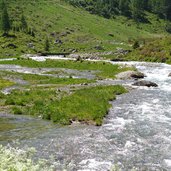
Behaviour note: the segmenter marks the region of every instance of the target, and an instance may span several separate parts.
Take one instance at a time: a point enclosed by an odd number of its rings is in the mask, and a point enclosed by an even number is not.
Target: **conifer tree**
[[[21,29],[26,31],[28,28],[28,26],[24,15],[22,15],[21,18]]]
[[[46,37],[44,50],[47,52],[49,51],[50,47],[49,39],[47,38]]]
[[[143,13],[142,11],[144,11],[142,9],[143,5],[143,1],[141,0],[130,0],[130,10],[132,14],[132,18],[136,21],[138,22],[142,17]]]
[[[2,12],[2,29],[4,33],[8,34],[8,33],[11,28],[10,20],[9,17],[8,13],[7,8],[5,5]]]
[[[0,8],[3,10],[6,6],[4,1],[2,0],[0,4]]]

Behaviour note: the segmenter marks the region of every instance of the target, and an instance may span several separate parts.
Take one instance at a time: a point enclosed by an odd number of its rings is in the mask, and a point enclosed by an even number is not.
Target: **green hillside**
[[[137,24],[132,20],[122,16],[118,16],[111,19],[106,19],[97,15],[93,15],[79,8],[76,8],[60,0],[40,0],[36,1],[16,0],[17,1],[9,0],[6,5],[8,10],[10,20],[12,24],[12,29],[6,37],[1,36],[0,39],[0,57],[2,58],[18,56],[22,54],[31,53],[39,53],[44,51],[45,41],[48,38],[50,42],[50,52],[57,53],[61,52],[90,51],[88,52],[97,51],[105,51],[114,50],[119,47],[124,48],[130,48],[130,45],[137,39],[150,39],[156,37],[160,37],[166,34],[165,29],[166,24],[163,20],[158,18],[156,15],[145,12],[149,21],[148,23],[141,23]],[[27,31],[20,28],[22,14],[25,17],[28,27]]]
[[[171,63],[171,38],[170,36],[168,37],[158,38],[145,43],[146,44],[142,45],[138,48],[133,51],[124,57],[124,60],[132,60],[141,61],[156,62]]]

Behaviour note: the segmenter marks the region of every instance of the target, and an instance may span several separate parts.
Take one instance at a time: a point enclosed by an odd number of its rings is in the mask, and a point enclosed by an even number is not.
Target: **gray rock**
[[[168,77],[171,77],[171,73],[169,73]]]
[[[115,52],[114,54],[117,55],[126,55],[131,52],[131,50],[127,50],[120,48],[116,51]]]
[[[140,86],[153,87],[157,87],[159,86],[155,83],[150,81],[140,80],[142,81],[138,81],[133,84],[135,86]]]
[[[98,45],[97,44],[94,48],[97,50],[104,50],[104,48],[102,46]]]
[[[118,79],[126,80],[127,79],[140,79],[145,77],[145,74],[142,73],[137,71],[124,71],[126,72],[119,73],[117,76]]]
[[[56,39],[54,43],[57,44],[62,44],[63,43],[62,40],[58,39]]]
[[[34,48],[34,44],[33,43],[29,43],[26,45],[30,48]]]
[[[114,37],[114,34],[112,33],[107,34],[112,37]]]
[[[70,31],[66,31],[61,33],[60,34],[61,37],[65,37],[69,34],[71,34],[71,32]]]

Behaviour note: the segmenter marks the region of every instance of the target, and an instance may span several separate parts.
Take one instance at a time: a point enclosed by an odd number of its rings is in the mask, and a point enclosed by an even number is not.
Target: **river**
[[[35,147],[37,150],[37,157],[49,158],[49,156],[53,155],[56,161],[60,162],[62,167],[57,169],[61,171],[65,164],[68,165],[70,164],[69,171],[106,171],[110,169],[112,165],[117,165],[123,171],[128,171],[135,167],[139,171],[154,171],[171,170],[171,77],[167,77],[171,70],[171,66],[165,64],[151,63],[128,62],[128,64],[133,64],[148,77],[144,79],[157,83],[159,86],[156,88],[136,87],[126,94],[118,96],[116,100],[112,102],[112,107],[108,115],[104,120],[103,126],[99,127],[76,124],[65,127],[60,127],[49,122],[38,119],[30,118],[26,116],[15,116],[4,114],[0,114],[0,144],[6,145],[6,144],[18,139],[20,148],[24,146]],[[130,85],[132,82],[124,83]]]

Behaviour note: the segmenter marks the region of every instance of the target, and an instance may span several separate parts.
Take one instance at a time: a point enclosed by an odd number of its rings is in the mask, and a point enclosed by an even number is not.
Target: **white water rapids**
[[[128,93],[117,97],[117,100],[112,102],[112,107],[108,115],[104,120],[103,126],[99,127],[83,125],[74,125],[66,127],[58,127],[47,122],[35,119],[21,118],[20,117],[4,119],[2,122],[7,124],[12,123],[16,125],[15,129],[2,132],[0,132],[0,143],[5,144],[13,139],[19,139],[21,146],[27,144],[28,146],[35,147],[38,151],[37,156],[47,158],[51,155],[53,155],[57,161],[61,161],[61,167],[56,170],[62,170],[64,163],[68,164],[72,162],[72,166],[67,170],[72,171],[108,171],[113,165],[117,164],[122,171],[128,171],[135,167],[139,171],[154,171],[171,170],[171,77],[167,77],[171,70],[171,66],[166,64],[148,63],[130,62],[127,64],[134,64],[139,70],[147,75],[145,79],[159,84],[157,88],[152,88],[138,87],[132,90]]]

